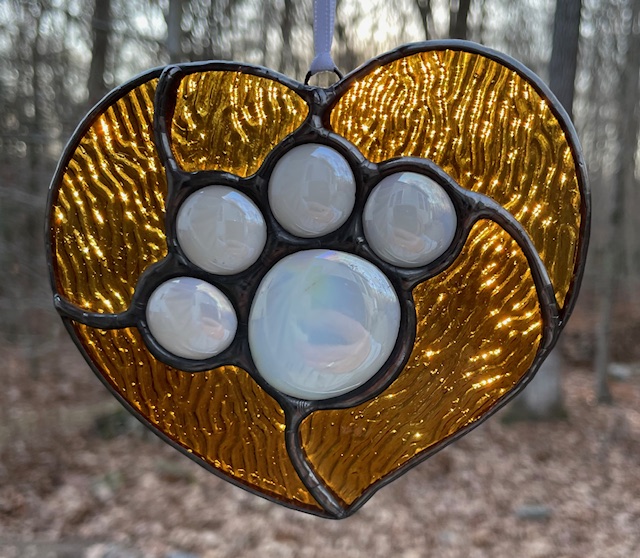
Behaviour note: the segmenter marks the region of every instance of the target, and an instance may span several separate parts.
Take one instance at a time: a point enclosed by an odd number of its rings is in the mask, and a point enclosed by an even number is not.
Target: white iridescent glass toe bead
[[[445,252],[453,240],[457,226],[456,212],[450,197],[440,185],[430,178],[414,172],[400,172],[386,177],[375,186],[366,202],[363,215],[363,223],[366,240],[377,255],[388,263],[401,267],[410,268],[424,266],[435,260]]]
[[[356,188],[354,175],[346,159],[336,150],[322,144],[304,144],[293,148],[282,156],[276,165],[270,178],[268,189],[268,195],[270,206],[276,219],[285,230],[299,237],[310,238],[322,236],[336,230],[346,222],[354,208]]]
[[[146,313],[147,324],[150,332],[157,342],[167,351],[177,356],[197,360],[207,359],[220,353],[230,345],[234,338],[237,328],[237,317],[231,302],[218,288],[200,279],[189,277],[178,277],[161,284],[152,294],[147,304]]]
[[[178,243],[190,261],[199,267],[211,273],[226,275],[238,273],[250,267],[259,257],[265,245],[267,233],[264,219],[259,209],[248,196],[230,187],[217,185],[204,188],[190,195],[180,207],[176,221],[176,228]]]
[[[318,400],[339,396],[362,385],[379,371],[393,350],[399,333],[401,311],[396,291],[386,276],[373,264],[352,254],[329,250],[309,250],[292,254],[279,261],[262,280],[252,304],[249,321],[249,344],[253,359],[260,374],[270,385],[287,394],[301,399]]]

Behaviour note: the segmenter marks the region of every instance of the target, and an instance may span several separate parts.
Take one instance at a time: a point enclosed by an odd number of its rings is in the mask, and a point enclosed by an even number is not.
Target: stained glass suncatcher
[[[95,372],[131,412],[172,445],[221,477],[289,507],[336,519],[352,514],[380,487],[476,426],[518,392],[530,379],[555,342],[574,305],[584,264],[589,223],[589,204],[584,164],[573,127],[542,81],[513,60],[472,43],[449,41],[409,45],[373,60],[327,89],[304,85],[262,68],[221,62],[187,64],[153,70],[109,94],[82,123],[65,151],[50,191],[47,241],[55,302],[72,337]]]

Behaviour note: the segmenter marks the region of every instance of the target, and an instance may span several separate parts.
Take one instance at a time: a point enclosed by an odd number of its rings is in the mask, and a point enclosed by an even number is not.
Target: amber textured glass
[[[270,79],[249,74],[225,71],[211,71],[191,74],[185,77],[180,84],[171,129],[172,150],[179,165],[184,171],[221,170],[243,177],[254,174],[274,147],[303,123],[309,112],[308,104],[288,87]]]
[[[113,330],[99,330],[75,323],[74,328],[82,344],[99,371],[125,400],[152,425],[172,440],[227,476],[271,496],[309,508],[320,509],[299,479],[286,452],[284,437],[284,414],[278,403],[259,387],[243,369],[228,366],[202,373],[187,373],[171,368],[156,360],[148,351],[136,328]]]
[[[581,197],[574,156],[562,127],[548,103],[527,80],[514,71],[482,55],[452,50],[437,50],[407,56],[387,64],[356,80],[338,101],[329,116],[332,129],[350,141],[371,161],[380,162],[394,157],[411,156],[431,159],[465,188],[488,195],[510,211],[530,235],[547,269],[555,289],[558,303],[562,307],[576,271],[581,215]]]
[[[50,227],[52,242],[52,257],[57,289],[61,295],[82,308],[99,313],[119,313],[128,308],[137,280],[146,267],[164,257],[167,251],[164,230],[164,199],[166,192],[166,178],[153,141],[152,125],[153,115],[153,100],[156,80],[137,87],[107,109],[91,126],[82,138],[70,159],[53,200],[52,220]]]
[[[408,364],[389,388],[372,400],[351,409],[315,412],[302,423],[301,430],[302,445],[318,474],[341,499],[350,505],[371,485],[481,418],[514,387],[530,368],[537,353],[542,334],[542,318],[537,294],[526,258],[515,241],[494,222],[482,221],[475,225],[461,254],[446,271],[416,287],[413,292],[417,318],[416,340]]]

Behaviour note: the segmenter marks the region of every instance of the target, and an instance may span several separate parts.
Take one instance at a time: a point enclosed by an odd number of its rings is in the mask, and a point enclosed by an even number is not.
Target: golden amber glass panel
[[[291,89],[273,80],[244,73],[224,71],[198,72],[187,76],[180,83],[171,129],[172,150],[179,166],[186,171],[220,170],[244,177],[254,174],[274,147],[303,123],[309,111],[307,103]]]
[[[548,104],[524,77],[482,55],[450,50],[441,50],[415,54],[392,62],[355,81],[337,103],[329,116],[332,129],[353,143],[368,159],[377,162],[400,156],[412,156],[430,159],[440,166],[463,187],[490,196],[514,215],[531,237],[546,267],[554,286],[558,303],[562,307],[572,282],[576,263],[581,217],[581,197],[576,169],[576,162],[562,127]]]
[[[406,367],[388,389],[370,401],[350,409],[314,412],[301,425],[301,438],[304,449],[318,474],[341,499],[350,504],[372,484],[484,416],[529,370],[536,355],[542,334],[542,321],[537,292],[525,257],[515,241],[494,222],[482,221],[475,225],[460,256],[446,271],[416,287],[413,292],[417,317],[416,341]]]
[[[244,370],[230,365],[202,373],[188,373],[171,368],[156,360],[148,351],[137,329],[101,330],[74,323],[74,328],[80,341],[100,372],[124,399],[149,422],[168,437],[229,477],[277,498],[316,509],[320,509],[301,482],[290,461],[285,447],[284,432],[285,428],[284,413],[276,401],[260,388]]]
[[[156,80],[137,87],[111,106],[94,122],[80,141],[68,164],[54,197],[51,228],[54,271],[58,293],[86,310],[104,313],[119,313],[128,308],[138,278],[147,266],[163,258],[167,252],[164,231],[164,197],[166,193],[166,178],[153,142],[152,124],[153,116],[153,100]]]

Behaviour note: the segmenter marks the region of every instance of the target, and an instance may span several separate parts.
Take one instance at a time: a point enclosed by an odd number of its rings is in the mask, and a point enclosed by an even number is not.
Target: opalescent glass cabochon
[[[130,411],[165,440],[220,477],[286,506],[334,519],[351,515],[379,488],[463,434],[497,410],[529,381],[555,342],[575,302],[585,258],[589,224],[589,204],[585,168],[573,127],[546,85],[516,61],[472,43],[453,41],[406,46],[371,61],[326,89],[304,85],[263,68],[220,62],[186,64],[150,71],[109,94],[81,124],[64,153],[50,191],[47,241],[55,302],[74,341],[97,375]]]

